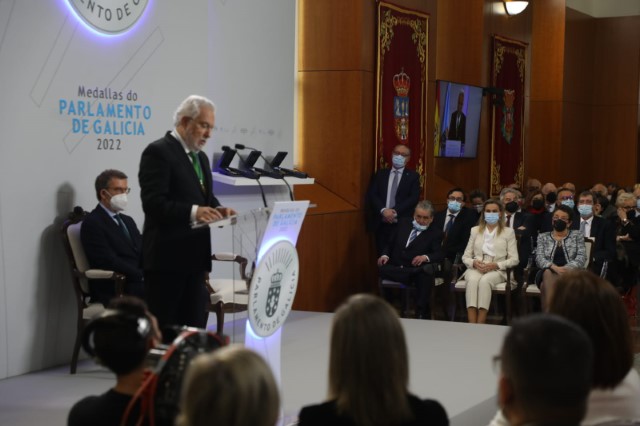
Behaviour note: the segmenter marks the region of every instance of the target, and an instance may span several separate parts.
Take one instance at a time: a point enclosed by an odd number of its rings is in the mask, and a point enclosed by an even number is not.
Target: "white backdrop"
[[[69,362],[74,336],[74,308],[68,270],[61,243],[60,226],[64,217],[77,204],[90,211],[97,202],[93,188],[94,178],[105,168],[117,168],[128,174],[131,191],[129,212],[142,230],[143,220],[137,175],[140,154],[147,144],[163,135],[172,125],[172,114],[179,101],[193,93],[209,96],[217,105],[216,129],[206,149],[210,157],[223,144],[242,143],[260,148],[269,154],[282,149],[291,153],[284,165],[292,165],[295,31],[295,0],[195,0],[183,2],[151,0],[141,20],[126,35],[106,37],[92,33],[70,10],[66,0],[0,0],[0,121],[2,132],[0,157],[0,378]],[[120,104],[146,111],[146,116],[111,118],[97,116],[98,109]],[[121,92],[123,100],[89,98],[87,92],[97,89],[108,96]],[[232,191],[220,198],[232,205],[234,196]],[[253,194],[241,194],[240,200]]]

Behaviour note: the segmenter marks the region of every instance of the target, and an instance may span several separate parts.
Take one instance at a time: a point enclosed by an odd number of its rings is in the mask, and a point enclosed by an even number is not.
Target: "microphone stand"
[[[256,174],[256,177],[254,178],[258,184],[261,194],[263,202],[264,207],[267,208],[267,203],[263,186],[260,182],[260,175]],[[247,167],[245,162],[241,155],[238,155],[239,160],[242,164],[245,169],[249,172],[251,172],[250,168]]]

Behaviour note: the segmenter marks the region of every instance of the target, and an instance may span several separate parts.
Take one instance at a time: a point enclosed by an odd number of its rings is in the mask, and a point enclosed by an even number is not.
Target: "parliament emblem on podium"
[[[297,288],[298,279],[299,261],[295,246],[290,241],[279,241],[269,248],[263,256],[255,270],[250,287],[249,302],[249,319],[252,329],[258,336],[267,337],[274,333],[285,321],[291,309]]]
[[[401,72],[393,76],[393,85],[396,92],[396,96],[394,96],[394,127],[397,138],[401,141],[407,141],[409,130],[409,100],[410,78],[402,69]]]

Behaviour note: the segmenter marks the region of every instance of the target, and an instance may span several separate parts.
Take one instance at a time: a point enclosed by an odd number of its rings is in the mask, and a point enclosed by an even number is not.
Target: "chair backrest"
[[[591,254],[592,250],[593,242],[590,238],[585,237],[586,257],[585,265],[585,269],[589,269],[591,265],[592,258]]]
[[[85,213],[81,208],[76,207],[69,217],[64,223],[62,229],[63,242],[65,247],[71,270],[72,275],[72,279],[76,288],[76,292],[80,291],[84,295],[89,293],[88,283],[87,279],[82,274],[89,269],[89,264],[83,248],[80,235],[82,223]]]

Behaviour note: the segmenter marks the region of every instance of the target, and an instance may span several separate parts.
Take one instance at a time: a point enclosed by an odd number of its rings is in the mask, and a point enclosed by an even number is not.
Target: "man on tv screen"
[[[461,91],[458,96],[457,107],[456,111],[452,113],[449,125],[447,139],[450,140],[459,140],[464,147],[465,140],[466,116],[462,111],[464,103],[464,92]]]

